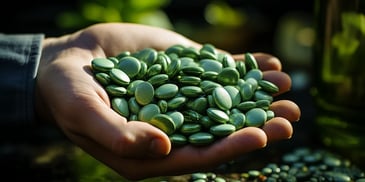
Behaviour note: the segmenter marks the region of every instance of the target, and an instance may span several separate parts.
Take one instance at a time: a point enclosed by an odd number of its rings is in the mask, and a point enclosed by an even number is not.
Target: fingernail
[[[150,145],[151,155],[156,156],[164,156],[169,154],[170,150],[171,147],[169,142],[163,141],[165,140],[159,139],[157,138],[152,140]]]

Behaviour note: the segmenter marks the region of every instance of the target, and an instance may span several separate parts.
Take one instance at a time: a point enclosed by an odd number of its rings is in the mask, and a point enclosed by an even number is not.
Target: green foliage
[[[171,1],[167,0],[99,0],[79,0],[79,8],[75,11],[68,11],[61,13],[57,19],[57,23],[60,28],[65,29],[78,29],[95,23],[110,22],[127,22],[144,24],[162,27],[170,29],[172,28],[171,22],[165,13],[160,9],[166,5]]]

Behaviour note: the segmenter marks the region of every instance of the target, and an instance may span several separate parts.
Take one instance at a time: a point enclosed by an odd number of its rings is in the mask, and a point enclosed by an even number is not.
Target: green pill
[[[237,87],[229,85],[223,87],[228,93],[231,99],[232,103],[232,107],[234,107],[238,105],[240,102],[241,104],[241,99],[240,92],[237,88]]]
[[[236,64],[236,68],[239,73],[241,79],[242,78],[243,78],[246,73],[246,67],[245,63],[241,61],[237,61]]]
[[[196,99],[191,100],[186,104],[188,108],[195,111],[199,113],[203,113],[205,112],[207,107],[208,107],[208,100],[205,96],[201,96],[203,97],[200,97]]]
[[[108,95],[115,97],[122,97],[127,94],[127,89],[124,87],[116,85],[109,85],[105,87],[106,92],[107,90]]]
[[[243,83],[239,86],[239,90],[242,102],[243,101],[247,101],[251,100],[254,95],[254,91],[252,85],[250,83],[246,82],[244,83]]]
[[[185,96],[190,97],[197,97],[203,95],[204,93],[202,89],[203,88],[201,88],[197,86],[184,86],[180,88],[180,92]]]
[[[151,120],[153,116],[154,116],[161,113],[159,106],[155,104],[149,104],[144,106],[143,106],[140,110],[138,114],[138,119],[141,121],[147,122]]]
[[[134,96],[136,88],[140,83],[145,82],[142,80],[133,80],[128,86],[127,88],[127,92],[128,96]]]
[[[258,69],[259,67],[255,58],[253,55],[254,54],[249,53],[246,53],[245,56],[245,63],[249,69]]]
[[[162,71],[162,66],[159,64],[155,64],[151,66],[147,69],[147,75],[145,76],[150,77],[151,77],[161,73]]]
[[[153,86],[158,86],[163,84],[167,82],[169,79],[168,75],[166,74],[159,74],[155,75],[151,77],[146,81],[150,82]]]
[[[95,74],[95,78],[101,85],[105,86],[111,83],[111,79],[109,75],[108,74],[103,72],[100,72]]]
[[[174,133],[169,136],[170,142],[171,142],[173,146],[183,146],[187,144],[188,142],[188,140],[186,136],[178,133]]]
[[[214,137],[213,134],[206,132],[197,132],[199,133],[195,133],[189,136],[188,139],[189,143],[190,143],[194,145],[206,145],[212,143],[214,141]]]
[[[236,131],[236,127],[234,125],[230,124],[217,124],[219,125],[212,126],[210,129],[210,133],[214,134],[213,135],[221,137],[230,135],[231,134]]]
[[[153,116],[149,122],[151,124],[156,127],[160,129],[168,135],[170,135],[174,133],[176,129],[175,123],[174,122],[171,117],[165,114],[158,114],[154,116]]]
[[[166,73],[170,78],[174,78],[179,72],[180,71],[181,63],[180,59],[171,59],[170,65],[169,63],[167,69]]]
[[[92,69],[97,72],[107,72],[111,70],[113,67],[114,69],[114,65],[113,61],[110,60],[106,58],[94,58],[91,62]]]
[[[224,67],[221,72],[218,74],[217,79],[218,83],[222,84],[223,85],[236,85],[238,81],[239,77],[239,72],[234,68],[236,67]]]
[[[183,75],[178,77],[178,82],[183,85],[198,86],[200,84],[201,80],[201,78],[196,76],[193,76]]]
[[[215,60],[209,59],[201,59],[199,63],[202,68],[203,68],[205,72],[211,71],[216,73],[220,73],[222,71],[223,67],[222,63],[219,62]]]
[[[259,100],[257,101],[256,102],[256,107],[261,108],[265,110],[269,109],[269,107],[271,103],[269,100]]]
[[[178,97],[176,97],[169,100],[167,102],[168,109],[172,110],[177,109],[181,107],[186,103],[188,99],[186,97],[180,96]]]
[[[144,79],[145,75],[146,77],[148,67],[146,63],[144,62],[140,62],[141,67],[139,72],[135,77],[135,79]]]
[[[172,119],[174,122],[177,130],[178,129],[182,126],[182,125],[184,122],[184,116],[181,112],[177,111],[174,111],[167,113]]]
[[[202,73],[201,77],[203,80],[207,80],[216,81],[219,73],[212,71],[204,71],[206,72]]]
[[[257,90],[254,94],[254,100],[258,101],[259,100],[267,100],[271,102],[273,101],[273,96],[270,94],[262,90]]]
[[[262,87],[261,88],[265,91],[269,92],[270,93],[275,93],[279,92],[279,90],[278,86],[277,86],[273,83],[269,81],[265,80],[260,80],[259,82],[258,80],[258,85]]]
[[[227,122],[235,126],[236,130],[243,128],[245,126],[246,118],[244,114],[242,113],[236,113],[229,115],[229,122]]]
[[[225,123],[229,120],[229,116],[224,112],[221,110],[214,108],[209,108],[208,107],[207,112],[208,117],[214,121],[218,122],[219,123]]]
[[[149,67],[154,64],[157,59],[157,51],[151,48],[145,48],[141,50],[132,54],[133,57],[135,57],[141,61],[145,62],[147,65]]]
[[[236,66],[236,62],[231,55],[227,54],[224,54],[222,58],[222,61],[223,67],[228,67],[235,68]]]
[[[152,102],[152,101],[154,97],[154,89],[152,85],[148,82],[142,82],[136,86],[135,93],[135,97],[137,102],[142,105],[146,105]]]
[[[263,76],[263,74],[261,70],[257,69],[250,69],[252,70],[248,71],[244,77],[245,81],[246,80],[250,78],[252,78],[258,81],[261,80],[262,80]]]
[[[275,115],[274,111],[270,110],[267,110],[266,112],[267,116],[267,120],[269,120],[275,117]]]
[[[204,71],[205,70],[201,67],[197,66],[185,66],[187,67],[183,67],[181,70],[184,74],[189,75],[196,76],[200,76]]]
[[[131,113],[136,114],[138,114],[140,110],[141,107],[140,106],[136,100],[135,97],[131,97],[128,101],[128,105]]]
[[[200,130],[201,132],[201,125],[197,123],[184,123],[180,128],[180,130],[179,128],[180,133],[187,135],[188,135],[199,132]]]
[[[245,112],[243,111],[247,111],[256,107],[256,102],[254,101],[246,101],[244,102],[243,102],[237,105],[237,107],[239,110]]]
[[[221,87],[223,86],[218,83],[208,80],[205,80],[200,83],[200,87],[204,92],[206,94],[211,94],[213,90],[217,87]]]
[[[230,109],[232,106],[232,100],[229,93],[222,87],[218,87],[214,89],[212,93],[213,98],[217,106],[221,109],[225,111]]]
[[[118,64],[117,67],[124,72],[131,78],[135,77],[139,72],[141,68],[141,65],[139,60],[133,57],[129,56],[125,57],[122,57],[124,58],[120,59]]]
[[[179,90],[178,86],[174,84],[169,83],[159,86],[155,91],[155,97],[157,97],[159,99],[170,99],[174,97],[175,97]]]
[[[120,114],[122,116],[128,118],[129,116],[129,112],[130,114],[129,110],[128,103],[124,98],[116,97],[111,100],[111,103],[113,110]]]
[[[167,101],[165,100],[159,100],[157,103],[157,104],[159,107],[161,111],[161,113],[166,113],[168,108],[167,103]]]
[[[259,127],[263,125],[267,120],[267,116],[266,111],[260,108],[254,108],[250,110],[246,113],[246,125],[249,126]]]
[[[130,79],[128,75],[124,72],[121,70],[116,68],[112,68],[109,73],[110,76],[112,81],[113,81],[117,84],[124,86],[128,85],[130,83]]]

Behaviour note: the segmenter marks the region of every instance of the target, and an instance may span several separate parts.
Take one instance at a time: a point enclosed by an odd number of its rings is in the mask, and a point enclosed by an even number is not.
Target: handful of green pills
[[[178,45],[174,45],[161,52],[151,48],[146,48],[133,53],[126,51],[114,57],[102,58],[94,58],[91,63],[95,79],[104,87],[111,100],[112,109],[130,121],[141,121],[149,123],[165,132],[174,146],[180,146],[188,144],[197,145],[207,145],[240,129],[249,126],[260,127],[264,125],[266,121],[274,117],[274,112],[268,109],[273,100],[272,94],[280,91],[275,84],[263,79],[263,75],[252,53],[245,53],[245,61],[236,61],[230,54],[218,52],[212,44],[205,44],[199,49]]]

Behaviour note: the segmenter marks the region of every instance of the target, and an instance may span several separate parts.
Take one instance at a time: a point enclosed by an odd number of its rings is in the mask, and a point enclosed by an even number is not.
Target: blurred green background
[[[263,161],[275,158],[277,154],[291,149],[295,146],[309,145],[316,145],[317,141],[311,127],[314,115],[310,93],[311,77],[312,46],[315,38],[313,27],[313,14],[314,0],[293,1],[289,0],[273,0],[269,1],[261,0],[252,1],[244,0],[114,0],[58,0],[48,1],[44,0],[22,1],[7,1],[7,5],[1,5],[0,10],[1,27],[0,32],[5,33],[44,33],[48,36],[58,36],[72,32],[98,22],[130,22],[162,27],[175,31],[201,43],[211,43],[217,47],[233,53],[256,52],[266,52],[277,56],[282,62],[284,71],[290,74],[293,85],[291,91],[279,97],[295,101],[301,107],[302,113],[301,122],[294,125],[295,131],[293,138],[289,141],[284,141],[270,145],[263,150],[265,157],[250,155],[246,157],[245,169],[258,165],[257,159]],[[27,129],[21,130],[15,135],[6,131],[1,133],[0,166],[1,175],[10,175],[15,179],[27,179],[39,181],[79,181],[112,181],[119,178],[113,172],[70,144],[55,127],[54,132],[48,128],[35,129],[31,131]],[[30,132],[32,136],[24,143],[24,136]],[[14,136],[10,139],[4,136]],[[57,141],[53,138],[62,138]]]

